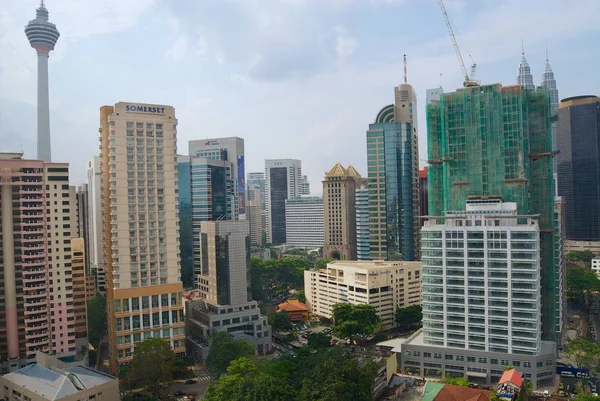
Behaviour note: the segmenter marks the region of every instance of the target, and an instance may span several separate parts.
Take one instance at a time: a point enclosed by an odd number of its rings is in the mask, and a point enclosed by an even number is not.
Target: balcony
[[[34,314],[30,316],[32,317],[26,317],[24,320],[25,324],[27,325],[44,321],[48,321],[48,315],[45,313],[41,313],[37,312]]]
[[[26,330],[26,336],[25,334],[26,339],[34,339],[46,337],[47,339],[49,331],[47,330],[39,330],[41,331],[27,332]],[[34,343],[36,342],[34,341],[33,341]]]
[[[41,275],[43,276],[29,277],[30,278],[23,277],[23,284],[25,284],[25,288],[32,288],[42,286],[44,286],[46,282],[47,278],[45,275]],[[35,283],[39,283],[39,285],[35,285]]]
[[[28,302],[25,302],[25,306],[26,308],[25,312],[26,314],[37,313],[42,313],[47,312],[47,307],[48,303],[46,299],[35,299]]]
[[[40,291],[32,292],[31,293],[27,292],[23,295],[24,300],[33,300],[43,298],[45,299],[47,297],[48,293],[45,289],[44,291]]]
[[[46,322],[42,322],[44,321],[42,320],[35,324],[25,326],[26,334],[31,334],[32,331],[43,331],[47,332],[48,328],[49,330],[49,325],[46,317]]]

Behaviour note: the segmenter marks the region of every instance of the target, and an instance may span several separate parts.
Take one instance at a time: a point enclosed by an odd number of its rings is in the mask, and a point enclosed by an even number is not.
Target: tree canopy
[[[578,368],[586,368],[592,370],[598,370],[600,358],[600,344],[586,337],[578,337],[573,339],[569,339],[564,348],[565,353],[574,361]]]
[[[226,332],[213,332],[209,338],[209,342],[210,346],[209,353],[205,361],[205,365],[209,371],[214,377],[218,377],[226,373],[230,362],[241,357],[245,357],[254,355],[254,345],[242,340],[234,340],[232,336]]]
[[[332,312],[334,323],[334,330],[336,334],[341,337],[351,337],[357,334],[363,334],[368,335],[372,334],[377,326],[381,321],[373,306],[365,304],[353,305],[345,303],[339,303],[334,305]]]
[[[317,349],[330,347],[331,343],[332,337],[323,332],[317,333],[313,332],[308,335],[307,340],[307,347]]]
[[[152,386],[153,397],[155,396],[160,384],[168,382],[172,379],[173,363],[175,360],[175,356],[168,342],[160,338],[149,338],[135,345],[131,367],[133,375],[137,383],[146,386]]]
[[[375,364],[369,361],[360,362],[353,358],[347,350],[337,347],[331,347],[315,353],[304,347],[294,354],[285,354],[278,358],[260,363],[249,358],[242,358],[232,361],[227,373],[210,386],[206,393],[206,400],[232,400],[236,401],[273,400],[299,401],[320,400],[327,401],[364,400],[371,399],[371,386],[376,373]]]
[[[88,332],[88,338],[93,347],[97,349],[102,338],[106,327],[106,321],[107,317],[106,312],[106,299],[102,295],[98,294],[91,300],[90,300],[87,306]]]
[[[587,268],[575,266],[569,266],[567,269],[567,292],[568,298],[582,305],[585,305],[585,296],[590,292],[600,290],[600,281],[593,270]]]
[[[397,308],[395,315],[395,321],[398,326],[407,326],[420,325],[422,320],[422,305],[412,305],[404,308]]]
[[[269,323],[274,331],[279,331],[290,330],[293,326],[288,312],[284,310],[268,315],[268,319]]]
[[[568,253],[567,255],[567,259],[573,261],[580,261],[584,263],[587,268],[591,267],[591,261],[595,256],[595,254],[589,250],[584,250],[586,251],[573,251]]]

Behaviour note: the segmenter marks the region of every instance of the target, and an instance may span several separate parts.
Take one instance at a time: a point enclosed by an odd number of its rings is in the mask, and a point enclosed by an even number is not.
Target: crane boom
[[[471,81],[463,60],[456,38],[446,10],[444,5],[443,0],[439,0],[439,4],[445,20],[446,25],[450,34],[451,39],[458,59],[465,79],[464,83],[464,87],[475,86],[479,85],[475,81]]]

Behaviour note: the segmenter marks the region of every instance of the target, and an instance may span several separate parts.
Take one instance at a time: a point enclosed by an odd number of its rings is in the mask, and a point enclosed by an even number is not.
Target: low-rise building
[[[290,320],[294,322],[308,320],[309,316],[309,308],[303,303],[298,300],[288,300],[278,305],[278,312],[285,310],[290,315]]]
[[[383,323],[388,327],[394,326],[394,314],[397,309],[421,303],[421,262],[413,261],[395,261],[391,262],[379,261],[335,261],[328,264],[326,269],[305,271],[304,276],[306,303],[311,313],[331,319],[333,306],[337,303],[362,304],[368,304],[374,306]]]
[[[82,400],[111,401],[120,399],[119,388],[119,380],[114,377],[82,365],[76,366],[69,365],[50,355],[39,353],[36,356],[36,363],[28,365],[16,371],[0,377],[0,396],[1,400],[54,401],[78,401]]]
[[[592,270],[596,273],[597,277],[600,278],[600,257],[594,257],[591,261],[591,266]]]

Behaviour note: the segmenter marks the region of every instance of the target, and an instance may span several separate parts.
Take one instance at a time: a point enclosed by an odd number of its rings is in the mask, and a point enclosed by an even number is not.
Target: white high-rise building
[[[104,295],[106,290],[105,273],[105,267],[103,263],[102,220],[101,195],[101,179],[100,156],[94,156],[88,163],[87,167],[88,205],[87,209],[88,217],[88,231],[85,235],[88,237],[90,266],[88,267],[90,271],[96,278],[96,287],[99,292]]]
[[[112,106],[105,106],[100,109],[101,186],[102,196],[104,261],[107,267],[107,301],[109,358],[112,373],[116,374],[120,366],[131,361],[136,343],[148,338],[164,338],[177,355],[185,355],[184,311],[180,265],[180,241],[178,208],[177,145],[177,121],[174,108],[169,106],[120,102]]]
[[[503,203],[499,200],[474,200],[467,202],[465,211],[447,212],[444,217],[431,217],[422,228],[423,298],[423,329],[411,336],[402,347],[402,367],[425,374],[425,370],[442,371],[442,376],[467,376],[469,380],[481,380],[487,384],[497,383],[507,365],[512,365],[533,382],[534,388],[554,381],[556,359],[554,342],[543,341],[541,335],[540,230],[536,216],[517,216],[517,203]]]
[[[521,85],[527,89],[535,89],[535,85],[533,81],[533,76],[532,76],[530,67],[525,57],[524,50],[522,52],[522,58],[520,64],[518,68],[518,72],[516,82],[517,80],[517,85]]]
[[[228,200],[229,205],[228,209],[232,211],[232,220],[242,220],[246,219],[245,213],[246,191],[245,163],[244,148],[244,139],[237,137],[227,137],[225,138],[213,138],[201,140],[189,141],[189,155],[209,159],[224,160],[232,163],[231,174],[231,180],[233,184],[232,190]]]
[[[286,243],[285,200],[300,197],[300,186],[302,178],[301,160],[292,159],[267,159],[265,162],[265,183],[266,225],[267,243],[276,244],[282,244]]]
[[[324,211],[323,198],[317,197],[304,196],[298,198],[286,200],[285,208],[286,228],[286,244],[300,248],[317,248],[323,246],[324,236]]]
[[[55,25],[49,22],[49,14],[42,1],[40,6],[36,11],[36,18],[28,23],[25,29],[25,32],[30,44],[37,52],[38,63],[37,92],[37,159],[51,162],[51,146],[50,129],[49,106],[48,60],[50,51],[52,51],[59,38],[60,34]]]

